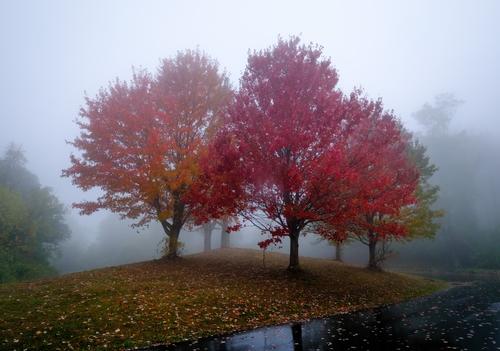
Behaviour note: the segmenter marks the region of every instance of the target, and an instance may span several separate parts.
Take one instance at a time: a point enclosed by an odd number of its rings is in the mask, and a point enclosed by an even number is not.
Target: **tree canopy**
[[[143,71],[135,72],[130,83],[117,80],[106,89],[102,89],[95,98],[87,98],[85,107],[81,109],[79,124],[82,131],[72,144],[81,154],[71,156],[71,167],[63,171],[64,176],[71,177],[74,184],[84,190],[98,188],[102,191],[98,199],[75,204],[85,215],[101,209],[108,209],[123,216],[137,220],[137,225],[143,225],[152,220],[159,220],[169,238],[168,257],[176,257],[178,237],[181,229],[191,218],[191,209],[183,197],[199,174],[198,161],[232,94],[226,74],[220,71],[217,63],[199,51],[185,51],[170,59],[163,60],[158,72],[153,75]]]

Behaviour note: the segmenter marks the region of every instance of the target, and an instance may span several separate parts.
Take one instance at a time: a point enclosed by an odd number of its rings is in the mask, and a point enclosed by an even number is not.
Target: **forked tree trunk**
[[[172,220],[172,223],[170,223],[166,220],[159,220],[168,238],[168,247],[166,247],[166,253],[165,257],[168,259],[175,259],[179,257],[178,249],[179,243],[179,236],[184,223],[184,212],[185,206],[183,202],[177,199],[174,204]]]
[[[172,229],[167,235],[168,235],[168,251],[166,257],[166,258],[171,259],[179,258],[178,257],[178,241],[180,232],[180,228],[177,230]]]
[[[221,248],[230,248],[230,235],[227,231],[228,226],[229,222],[228,220],[223,220],[221,224]]]
[[[299,268],[299,237],[300,231],[296,230],[295,231],[291,231],[289,234],[290,240],[290,253],[288,270],[293,271],[298,270]]]

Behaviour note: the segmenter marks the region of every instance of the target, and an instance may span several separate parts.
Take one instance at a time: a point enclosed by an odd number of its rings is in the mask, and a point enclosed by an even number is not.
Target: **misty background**
[[[412,130],[427,147],[432,161],[440,168],[432,180],[442,188],[437,206],[447,211],[435,241],[421,240],[393,247],[395,252],[387,264],[397,266],[414,265],[456,267],[500,267],[500,99],[498,88],[500,77],[500,3],[496,1],[428,1],[312,1],[308,2],[290,1],[213,1],[147,1],[4,1],[0,3],[0,151],[5,150],[10,142],[22,145],[27,161],[27,168],[67,206],[67,222],[73,234],[63,243],[55,265],[62,273],[149,259],[161,256],[163,232],[156,222],[138,232],[116,216],[105,211],[89,216],[79,216],[70,204],[92,198],[96,193],[84,193],[72,185],[69,179],[60,177],[61,170],[68,167],[72,148],[64,141],[73,139],[80,133],[74,121],[86,95],[92,96],[117,77],[127,81],[131,76],[133,66],[155,71],[161,58],[173,56],[177,50],[199,47],[217,60],[228,72],[235,87],[245,66],[248,50],[265,48],[274,43],[278,36],[301,35],[303,42],[311,41],[323,45],[325,55],[330,56],[340,76],[339,87],[346,91],[361,86],[371,98],[383,97],[385,105],[395,111],[408,129]],[[333,258],[334,248],[310,235],[301,239],[301,255]],[[231,246],[257,247],[256,243],[262,239],[259,233],[249,227],[231,235]],[[202,232],[193,230],[181,233],[184,255],[203,250]],[[365,247],[353,243],[345,251],[345,261],[363,264],[367,255]],[[213,249],[219,246],[220,228],[215,228],[212,240]],[[431,118],[425,123],[418,123],[421,113]],[[445,92],[456,99],[439,99]]]

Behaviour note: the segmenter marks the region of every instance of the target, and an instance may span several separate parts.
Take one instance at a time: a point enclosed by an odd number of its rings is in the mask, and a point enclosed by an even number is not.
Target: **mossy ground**
[[[155,343],[167,343],[262,326],[329,315],[398,302],[430,293],[444,286],[440,282],[393,273],[373,272],[323,259],[301,258],[302,272],[288,273],[286,269],[288,256],[275,253],[267,253],[264,267],[262,251],[239,249],[220,249],[213,252],[186,256],[176,261],[159,260],[83,272],[35,282],[0,285],[0,349],[61,349],[118,349]]]

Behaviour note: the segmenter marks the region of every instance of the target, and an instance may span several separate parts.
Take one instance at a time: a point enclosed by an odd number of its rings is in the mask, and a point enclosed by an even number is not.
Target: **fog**
[[[27,167],[38,176],[42,184],[52,187],[56,196],[68,207],[68,220],[73,236],[61,245],[61,252],[55,263],[61,272],[67,272],[157,258],[161,255],[162,229],[154,223],[138,232],[116,216],[104,211],[88,216],[79,216],[70,203],[94,198],[95,192],[84,193],[71,184],[69,179],[60,177],[62,169],[67,168],[72,147],[65,143],[80,133],[74,121],[86,95],[93,96],[116,77],[127,79],[132,75],[132,67],[143,67],[154,72],[161,58],[170,57],[179,50],[198,47],[219,61],[227,70],[235,87],[246,62],[248,50],[265,48],[274,43],[278,36],[300,35],[304,42],[312,41],[323,46],[325,54],[331,57],[340,77],[339,85],[345,92],[361,86],[371,98],[382,97],[386,106],[395,111],[407,128],[415,132],[428,148],[431,159],[440,169],[432,181],[442,187],[438,206],[446,211],[441,230],[434,242],[426,240],[395,247],[394,265],[421,262],[437,262],[450,241],[457,245],[451,250],[459,255],[451,265],[465,265],[482,251],[478,248],[472,256],[458,252],[472,252],[471,244],[476,238],[500,236],[500,141],[500,98],[497,85],[500,80],[500,3],[496,1],[320,1],[310,2],[286,1],[168,1],[1,1],[0,7],[0,149],[4,150],[11,141],[22,145],[28,162]],[[451,115],[448,128],[437,133],[431,132],[417,122],[413,115],[426,103],[435,104],[435,97],[443,93],[450,93],[462,102]],[[301,255],[333,258],[334,248],[312,236],[301,238]],[[255,247],[261,236],[255,229],[248,227],[230,236],[232,246]],[[201,230],[183,231],[180,240],[185,244],[183,254],[198,252],[204,248]],[[345,260],[364,265],[366,248],[353,243],[345,252]],[[215,228],[211,247],[219,247],[220,230]],[[269,250],[287,250],[286,241],[283,248],[276,247]]]

